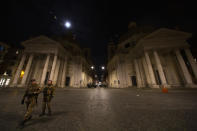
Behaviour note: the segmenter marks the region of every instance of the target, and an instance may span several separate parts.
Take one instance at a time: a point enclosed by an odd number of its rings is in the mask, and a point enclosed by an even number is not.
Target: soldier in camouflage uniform
[[[26,107],[27,109],[25,114],[24,119],[21,124],[22,125],[26,124],[24,123],[26,122],[32,118],[32,113],[33,109],[37,102],[37,98],[40,92],[40,89],[36,83],[35,79],[33,79],[32,81],[31,79],[31,84],[27,89],[25,93],[21,102],[21,104],[24,104],[24,102],[26,103]]]
[[[50,80],[48,80],[48,83],[46,87],[44,87],[43,92],[43,99],[42,110],[42,114],[39,115],[41,116],[45,115],[46,106],[48,109],[48,115],[51,115],[51,108],[50,103],[52,99],[54,96],[55,87],[52,85],[52,81]]]

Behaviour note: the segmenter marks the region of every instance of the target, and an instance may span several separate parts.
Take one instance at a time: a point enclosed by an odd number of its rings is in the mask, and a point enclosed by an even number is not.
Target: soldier
[[[21,104],[24,104],[25,101],[26,105],[26,112],[24,118],[24,119],[21,123],[21,125],[23,125],[29,120],[32,118],[32,112],[34,107],[37,102],[37,98],[39,93],[40,93],[40,89],[36,83],[35,79],[32,79],[31,82],[31,84],[27,89],[25,93],[21,102]]]
[[[39,115],[41,116],[45,115],[46,105],[48,109],[48,115],[51,115],[51,108],[50,103],[52,99],[54,96],[54,91],[55,89],[53,85],[52,86],[52,81],[50,80],[49,79],[46,87],[44,87],[43,92],[43,99],[42,110],[42,114]]]

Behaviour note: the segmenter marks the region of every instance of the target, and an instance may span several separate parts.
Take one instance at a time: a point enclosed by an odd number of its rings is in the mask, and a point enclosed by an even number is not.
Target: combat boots
[[[43,112],[43,113],[38,116],[41,117],[45,115],[45,112]]]
[[[25,123],[33,117],[31,116],[27,119],[23,120],[20,124],[22,126],[24,126]]]

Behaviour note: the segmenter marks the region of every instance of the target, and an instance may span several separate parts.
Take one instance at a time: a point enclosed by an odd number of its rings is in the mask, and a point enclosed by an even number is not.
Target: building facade
[[[4,44],[0,43],[1,48],[0,50],[1,54],[0,71],[0,87],[4,87],[9,86],[11,80],[11,76],[15,75],[13,73],[13,72],[16,68],[16,66],[18,63],[20,57],[22,53],[22,51],[15,47],[11,47],[7,44],[3,43]]]
[[[92,82],[92,78],[90,74],[90,60],[87,60],[89,56],[85,57],[84,53],[88,49],[81,49],[74,41],[70,41],[65,39],[51,39],[45,36],[39,36],[22,42],[22,46],[24,46],[24,50],[22,52],[19,59],[16,63],[16,68],[13,68],[11,78],[8,86],[15,87],[24,87],[29,84],[31,79],[35,79],[40,86],[44,86],[47,82],[47,80],[52,80],[54,85],[57,87],[74,87],[78,88],[87,86],[87,84]]]
[[[109,58],[108,59],[108,83],[109,87],[121,88],[134,87],[142,88],[147,87],[155,88],[166,87],[196,87],[197,79],[197,64],[191,53],[189,46],[186,40],[192,36],[190,33],[183,32],[181,31],[162,28],[152,31],[144,31],[137,28],[135,24],[131,30],[135,30],[119,41],[118,45],[114,45],[113,43],[109,44],[108,49]]]
[[[0,42],[0,63],[2,63],[4,59],[4,57],[8,51],[9,47],[10,49],[9,45],[6,44],[2,42]]]

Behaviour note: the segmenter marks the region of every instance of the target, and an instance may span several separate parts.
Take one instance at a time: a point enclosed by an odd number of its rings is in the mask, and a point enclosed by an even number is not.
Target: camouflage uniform
[[[51,100],[54,96],[54,93],[55,89],[52,84],[47,86],[43,89],[43,99],[42,110],[42,114],[40,115],[44,115],[45,113],[46,107],[47,105],[49,115],[51,115],[51,108],[50,104]]]
[[[25,100],[27,110],[26,111],[24,118],[24,121],[28,121],[26,120],[31,119],[32,115],[31,116],[34,107],[37,102],[37,98],[39,93],[40,93],[40,89],[37,84],[30,84],[32,85],[28,88],[27,89],[24,95],[22,101],[22,103],[23,105]],[[26,98],[28,99],[25,99]]]

